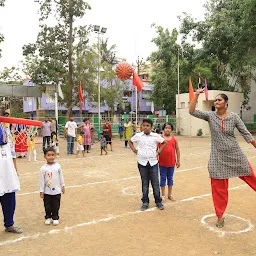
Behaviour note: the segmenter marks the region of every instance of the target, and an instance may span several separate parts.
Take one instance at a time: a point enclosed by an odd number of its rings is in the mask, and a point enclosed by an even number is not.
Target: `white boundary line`
[[[137,192],[129,192],[129,189],[133,189],[133,188],[137,189],[135,188],[142,185],[137,184],[139,185],[135,185],[127,187],[122,190],[122,193],[129,196],[136,196],[137,198],[138,194]],[[149,187],[149,195],[152,195],[153,193],[153,191],[151,187]],[[127,191],[128,189],[128,193]]]
[[[203,165],[205,166],[199,166],[187,169],[179,170],[175,170],[174,173],[180,173],[189,171],[194,170],[200,169],[203,168],[207,168],[207,166]]]
[[[72,230],[80,227],[84,227],[104,222],[108,222],[113,220],[122,218],[130,215],[139,214],[145,214],[145,213],[154,211],[158,208],[156,206],[145,211],[141,211],[139,210],[118,215],[113,215],[105,218],[99,219],[94,219],[88,222],[85,222],[77,224],[73,226],[66,226],[65,228],[61,229],[53,229],[48,232],[41,233],[41,232],[37,233],[37,234],[25,236],[23,235],[20,237],[16,239],[12,239],[1,242],[0,241],[0,246],[4,246],[16,243],[25,240],[33,239],[37,239],[40,237],[44,237],[48,235],[58,234],[59,233],[64,232],[68,232]],[[210,196],[212,194],[202,194],[204,195],[200,195],[191,197],[174,202],[173,203],[165,204],[166,207],[172,206],[180,202],[188,202],[197,199],[199,199]],[[237,190],[242,188],[246,186],[247,185],[241,185],[228,189],[231,190]]]
[[[254,228],[254,226],[251,222],[250,220],[247,220],[238,216],[233,215],[229,214],[225,214],[225,216],[229,216],[240,220],[247,223],[248,225],[248,227],[242,230],[236,231],[225,231],[219,228],[215,228],[211,226],[208,225],[205,220],[210,217],[216,217],[216,214],[207,214],[209,215],[205,215],[201,220],[201,223],[210,231],[212,231],[218,233],[219,237],[223,237],[226,234],[239,234],[249,232]]]
[[[91,185],[95,185],[103,183],[109,183],[119,181],[135,179],[140,178],[139,175],[138,176],[134,176],[126,178],[124,178],[113,180],[106,181],[94,182],[89,183],[85,184],[73,185],[68,186],[65,188],[79,188]],[[177,170],[176,169],[175,173],[180,173],[195,170],[200,169],[205,167],[206,168],[208,166],[197,166],[199,167],[194,167],[189,169]],[[39,193],[39,191],[35,191],[31,192],[17,193],[17,196],[22,196],[32,194]]]
[[[92,182],[84,184],[72,185],[64,187],[67,189],[72,188],[79,188],[89,186],[95,185],[108,183],[122,181],[134,179],[138,179],[140,177],[138,176],[133,176],[131,177],[118,179],[112,180],[108,180],[107,182],[107,180],[95,182]],[[19,193],[15,194],[18,196],[23,196],[33,194],[39,193],[39,191],[35,191],[31,192]]]
[[[137,179],[140,177],[138,176],[131,176],[133,177],[124,178],[113,180],[104,181],[94,182],[89,183],[85,184],[72,185],[65,187],[68,188],[79,188],[88,186],[101,184],[104,183],[108,183],[121,181],[126,180]],[[192,168],[180,170],[177,170],[173,173],[180,173],[190,171],[197,170],[203,168],[207,168],[207,166],[197,166]],[[33,194],[39,193],[39,191],[33,191],[31,192],[17,193],[17,196],[21,196]],[[256,158],[256,156],[246,158],[249,159]]]
[[[68,163],[66,162],[70,163],[70,160],[72,159],[81,160],[76,162],[77,165],[81,165],[80,169],[85,168],[85,166],[82,166],[85,163],[84,160],[90,158],[101,157],[99,156],[92,156],[84,159],[82,158],[78,159],[74,158],[63,158],[58,160],[59,163],[61,164]],[[21,173],[18,175],[22,177],[24,176],[39,175],[39,170],[38,172],[22,173]],[[243,151],[249,151],[247,152],[253,151],[251,152],[255,151],[255,149],[251,149],[251,147],[245,147],[247,148],[242,148]],[[192,153],[185,156],[195,156],[193,155],[199,156],[199,153]],[[45,163],[45,161],[37,161],[35,162],[29,162],[32,163]],[[204,168],[202,167],[196,167],[189,169],[183,171],[191,170],[199,168]],[[126,156],[128,154],[113,154],[115,155],[110,155],[113,156],[120,155],[124,155]],[[210,155],[210,152],[201,152],[200,155],[209,153]],[[256,156],[253,156],[249,157],[248,155],[247,159],[255,158]],[[75,170],[71,172],[73,173],[74,172],[80,172],[82,171],[77,171]],[[134,164],[135,162],[132,161],[128,163]],[[174,172],[184,172],[179,170],[178,170]],[[63,171],[65,172],[65,169],[69,169],[65,167]],[[197,148],[205,148],[203,147],[194,147]],[[196,158],[195,158],[192,160],[196,160]],[[19,164],[25,164],[23,163],[25,162],[21,163]],[[71,164],[76,164],[74,163],[73,163]]]

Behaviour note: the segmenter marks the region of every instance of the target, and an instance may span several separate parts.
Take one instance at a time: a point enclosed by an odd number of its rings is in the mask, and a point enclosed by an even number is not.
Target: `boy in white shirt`
[[[140,173],[142,185],[142,202],[141,211],[147,210],[149,206],[149,199],[148,195],[149,191],[149,186],[150,180],[152,185],[156,206],[161,210],[165,209],[162,203],[162,199],[160,195],[159,179],[158,168],[158,157],[167,144],[165,140],[159,135],[155,133],[151,132],[153,124],[151,119],[144,119],[142,124],[142,128],[143,132],[137,133],[133,136],[129,142],[129,145],[132,151],[137,155],[138,163],[138,168]],[[137,150],[134,146],[133,142],[137,143]],[[162,144],[160,148],[158,150],[158,144]]]
[[[40,197],[43,198],[46,215],[45,216],[45,224],[50,225],[53,221],[53,225],[59,225],[59,212],[61,196],[61,193],[65,194],[65,187],[64,180],[60,164],[55,162],[56,154],[55,149],[49,147],[44,150],[44,156],[47,162],[47,163],[42,166],[40,170]]]

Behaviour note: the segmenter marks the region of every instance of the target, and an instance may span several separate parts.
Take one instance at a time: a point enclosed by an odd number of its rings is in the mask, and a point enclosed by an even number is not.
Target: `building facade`
[[[55,100],[53,96],[56,89],[56,86],[52,85],[47,85],[45,93],[39,98],[26,97],[23,101],[23,111],[32,117],[35,117],[37,108],[44,109],[47,115],[55,112]],[[135,86],[132,85],[132,79],[128,79],[130,80],[125,81],[125,88],[123,92],[122,104],[116,104],[115,109],[115,113],[119,114],[128,113],[135,113],[136,109],[136,95]],[[144,87],[142,91],[138,93],[138,112],[145,115],[152,114],[156,110],[152,102],[151,98],[153,87],[149,80],[143,80]],[[98,113],[97,102],[91,102],[86,100],[85,98],[83,114],[92,115]],[[101,111],[102,115],[108,113],[109,109],[108,105],[104,101],[101,105]],[[67,109],[64,105],[59,104],[58,108],[61,114],[65,115]],[[73,107],[73,113],[78,115],[80,111],[80,107]],[[30,81],[26,79],[24,86],[30,85],[34,84]],[[105,84],[103,81],[102,86]]]
[[[181,135],[192,136],[196,136],[201,128],[203,136],[210,136],[210,131],[209,127],[208,122],[194,117],[189,114],[189,105],[190,107],[189,98],[189,93],[184,93],[182,94],[176,95],[176,123],[177,121],[176,128],[177,132]],[[243,93],[225,91],[209,90],[208,101],[205,98],[204,94],[200,95],[196,108],[200,110],[207,111],[215,111],[214,102],[215,98],[218,94],[222,93],[226,94],[229,98],[228,111],[233,112],[240,114],[241,106],[243,99]]]

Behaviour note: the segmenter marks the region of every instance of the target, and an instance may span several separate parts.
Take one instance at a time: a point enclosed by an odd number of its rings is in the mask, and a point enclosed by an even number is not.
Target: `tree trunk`
[[[68,121],[70,117],[71,115],[72,117],[72,111],[73,105],[69,105],[67,110],[66,117],[66,121]]]
[[[66,119],[69,120],[69,119],[72,114],[72,109],[73,105],[72,98],[74,85],[73,78],[73,65],[72,61],[73,51],[73,15],[72,8],[73,10],[72,4],[72,0],[69,0],[69,39],[68,62],[68,68],[69,66],[68,75],[68,93],[67,98],[68,96],[67,102],[67,106],[68,110],[66,115]]]

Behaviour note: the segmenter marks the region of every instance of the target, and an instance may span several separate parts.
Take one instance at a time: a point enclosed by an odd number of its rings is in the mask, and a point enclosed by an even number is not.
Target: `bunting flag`
[[[151,111],[153,115],[154,113],[154,104],[153,99],[151,105]]]
[[[136,86],[138,91],[141,92],[143,87],[144,87],[144,84],[143,84],[141,79],[137,73],[133,70],[133,85]]]
[[[193,102],[192,101],[194,97],[194,91],[191,79],[191,76],[189,79],[189,102]]]
[[[204,84],[205,85],[204,90],[205,88],[205,98],[208,102],[208,88],[206,78]]]
[[[80,103],[80,109],[82,110],[86,109],[84,107],[84,99],[82,86],[82,82],[80,81],[78,88],[79,97]]]

